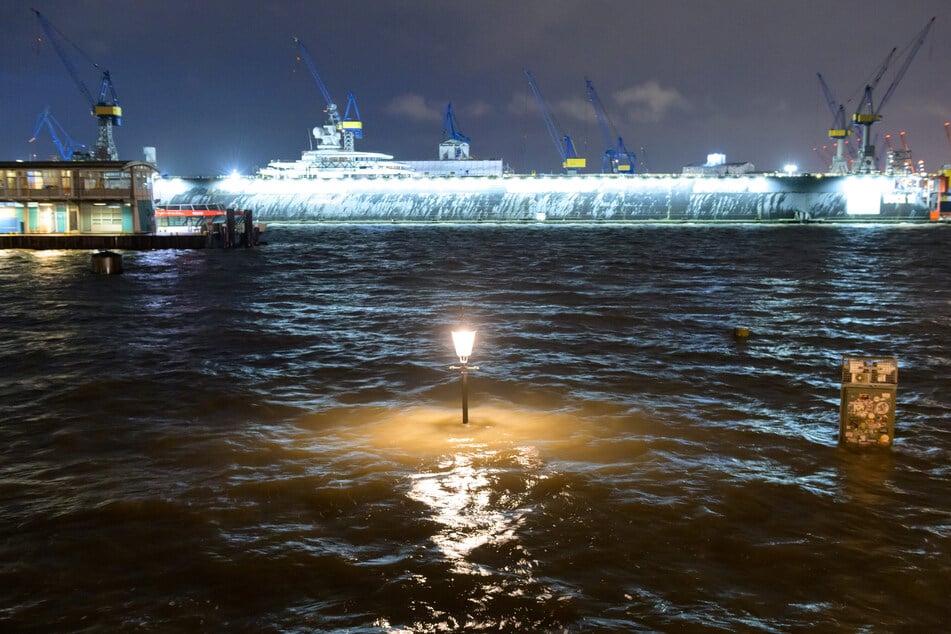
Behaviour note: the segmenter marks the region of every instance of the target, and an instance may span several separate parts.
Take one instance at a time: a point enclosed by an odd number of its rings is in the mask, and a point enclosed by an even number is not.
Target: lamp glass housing
[[[464,330],[452,331],[452,336],[456,353],[459,358],[461,363],[467,363],[473,347],[476,331]]]

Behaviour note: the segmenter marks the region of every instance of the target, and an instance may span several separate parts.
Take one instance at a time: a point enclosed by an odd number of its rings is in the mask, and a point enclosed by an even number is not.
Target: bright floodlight
[[[461,363],[467,363],[473,347],[476,331],[462,330],[452,332],[452,336],[457,356],[459,357]]]
[[[791,163],[784,165],[783,170],[787,175],[791,175],[798,172],[798,165]]]

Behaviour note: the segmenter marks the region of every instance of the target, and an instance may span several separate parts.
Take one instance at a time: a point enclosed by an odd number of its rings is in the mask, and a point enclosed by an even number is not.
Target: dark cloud
[[[293,158],[308,145],[308,130],[323,119],[323,99],[307,69],[296,60],[295,35],[305,41],[332,96],[343,108],[349,90],[355,93],[366,131],[359,147],[411,160],[434,156],[446,103],[451,102],[476,156],[501,158],[520,171],[557,171],[560,163],[521,70],[532,69],[553,113],[594,165],[604,149],[592,109],[585,99],[584,77],[591,77],[614,124],[630,149],[646,148],[652,171],[675,171],[715,150],[771,170],[792,159],[818,170],[812,147],[825,141],[831,118],[814,74],[821,71],[841,101],[857,100],[866,79],[893,46],[903,48],[934,14],[937,24],[877,124],[879,135],[905,130],[914,154],[932,168],[951,161],[942,123],[951,117],[951,84],[946,79],[951,50],[951,16],[944,0],[839,2],[739,0],[704,1],[538,0],[465,2],[452,0],[355,0],[351,2],[216,0],[150,3],[113,0],[16,0],[0,5],[0,153],[6,160],[55,151],[47,136],[28,144],[36,114],[48,106],[74,138],[90,144],[95,138],[95,122],[29,9],[33,5],[113,75],[126,117],[116,136],[121,154],[137,159],[143,146],[156,146],[161,167],[171,173],[194,174],[255,168],[274,158]],[[97,91],[98,75],[89,65],[81,66],[85,82]]]
[[[398,96],[387,104],[384,110],[386,113],[400,117],[405,117],[415,121],[432,123],[442,120],[444,111],[433,104],[427,103],[426,98],[420,95],[407,93]]]

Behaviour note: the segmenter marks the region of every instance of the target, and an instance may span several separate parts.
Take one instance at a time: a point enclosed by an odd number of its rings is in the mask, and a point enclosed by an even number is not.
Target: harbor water
[[[125,252],[120,276],[92,273],[89,251],[0,250],[0,630],[12,632],[631,632],[853,632],[942,631],[947,621],[951,566],[950,297],[951,226],[561,225],[271,225],[262,249]],[[899,361],[894,446],[856,449],[838,446],[842,355],[895,356]],[[478,330],[471,362],[468,426],[461,423],[460,382],[449,332],[462,323]]]

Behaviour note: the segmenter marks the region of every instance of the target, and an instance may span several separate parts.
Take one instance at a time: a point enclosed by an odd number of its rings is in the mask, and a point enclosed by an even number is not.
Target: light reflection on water
[[[488,544],[496,546],[504,542],[516,540],[516,531],[520,524],[521,517],[526,511],[510,506],[514,501],[509,490],[496,491],[493,481],[499,469],[490,466],[493,453],[472,445],[462,445],[466,452],[444,458],[437,466],[437,472],[415,474],[409,496],[431,507],[433,520],[444,527],[432,538],[440,551],[454,563],[453,570],[457,573],[480,574],[479,569],[466,558],[475,549]],[[501,497],[497,502],[492,499],[497,494]]]
[[[0,621],[18,631],[63,630],[78,622],[100,630],[257,631],[565,631],[938,629],[943,621],[951,511],[945,493],[949,467],[946,327],[951,321],[945,290],[951,255],[944,226],[910,232],[890,227],[275,227],[265,248],[249,251],[126,253],[122,276],[92,275],[88,253],[0,251],[5,333],[0,342],[0,556]],[[901,369],[896,445],[883,454],[837,448],[839,357],[852,353],[899,356]],[[483,368],[470,376],[470,425],[462,427],[449,330],[465,320],[481,333],[472,360]],[[738,342],[730,333],[738,324],[750,328],[750,339]]]

